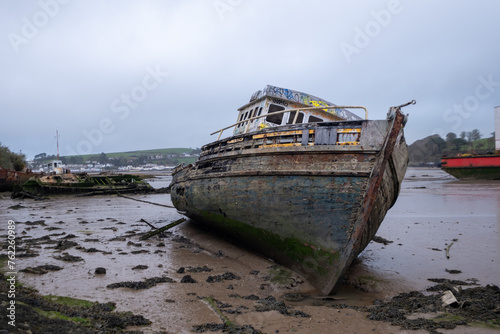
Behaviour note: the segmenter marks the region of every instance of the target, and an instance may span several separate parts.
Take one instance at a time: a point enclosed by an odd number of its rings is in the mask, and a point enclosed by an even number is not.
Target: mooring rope
[[[170,208],[175,208],[174,206],[166,205],[152,202],[138,199],[123,195],[124,194],[120,194],[116,189],[115,191],[117,192],[118,196],[133,200],[149,204],[165,207]]]

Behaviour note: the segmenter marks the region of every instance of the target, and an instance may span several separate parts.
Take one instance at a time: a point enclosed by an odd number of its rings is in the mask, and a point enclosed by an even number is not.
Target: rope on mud
[[[143,200],[137,199],[127,196],[124,195],[120,193],[116,190],[116,192],[118,195],[118,196],[129,199],[145,203],[160,206],[170,208],[175,208],[174,206],[166,205],[152,202]]]
[[[454,242],[451,242],[446,249],[446,256],[448,260],[450,258],[450,254],[449,253],[450,249]]]

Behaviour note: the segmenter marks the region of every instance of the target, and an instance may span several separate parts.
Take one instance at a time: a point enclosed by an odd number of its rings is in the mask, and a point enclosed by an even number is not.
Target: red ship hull
[[[466,156],[458,157],[443,157],[441,160],[441,168],[446,172],[459,179],[475,179],[496,180],[500,180],[500,154],[493,155]]]

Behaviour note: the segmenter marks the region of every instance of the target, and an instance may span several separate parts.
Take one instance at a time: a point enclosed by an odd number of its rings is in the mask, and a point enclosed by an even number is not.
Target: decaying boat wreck
[[[303,275],[312,285],[325,294],[334,292],[340,278],[352,262],[374,236],[388,209],[395,203],[408,163],[408,153],[403,132],[407,117],[401,113],[401,106],[390,108],[387,119],[379,120],[364,119],[347,110],[358,108],[365,108],[338,106],[311,95],[292,90],[267,86],[250,97],[250,101],[238,110],[237,123],[218,131],[219,139],[202,147],[202,153],[194,165],[178,166],[173,172],[171,187],[171,199],[176,208],[196,222],[222,232],[236,243],[242,243]],[[222,132],[233,127],[233,136],[220,140]]]

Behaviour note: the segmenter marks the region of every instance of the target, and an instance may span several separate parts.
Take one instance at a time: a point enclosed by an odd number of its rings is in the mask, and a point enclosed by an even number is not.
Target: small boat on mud
[[[18,171],[2,168],[0,166],[0,191],[12,191],[15,186],[19,186],[25,182],[34,175],[31,171]]]
[[[49,173],[35,174],[19,186],[15,187],[13,191],[12,197],[35,196],[41,196],[51,194],[86,193],[87,194],[119,194],[135,192],[146,192],[154,190],[150,184],[142,180],[141,176],[128,174],[117,174],[103,173],[99,174],[73,173],[63,167],[61,160],[54,160],[48,164]]]
[[[189,218],[210,228],[222,232],[234,242],[243,243],[304,276],[312,285],[325,294],[334,293],[344,272],[375,235],[387,211],[396,201],[408,163],[408,151],[403,132],[407,117],[401,113],[401,108],[416,101],[390,109],[386,120],[368,120],[365,107],[338,106],[309,94],[269,85],[252,95],[250,102],[239,108],[237,122],[214,133],[219,135],[219,139],[202,147],[202,152],[194,165],[178,165],[172,173],[171,198],[175,207]],[[346,109],[365,109],[365,120]],[[232,137],[220,139],[222,132],[234,127]]]
[[[441,166],[442,170],[455,177],[462,180],[500,180],[500,106],[495,107],[495,152],[491,152],[484,154],[463,154],[453,157],[442,157],[441,162]]]

